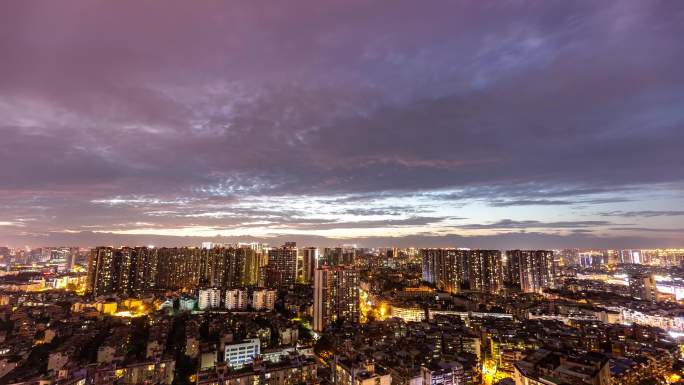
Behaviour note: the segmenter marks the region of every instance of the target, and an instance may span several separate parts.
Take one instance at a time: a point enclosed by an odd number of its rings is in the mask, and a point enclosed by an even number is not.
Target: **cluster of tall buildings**
[[[111,294],[118,294],[134,296],[153,290],[199,289],[199,309],[225,307],[231,309],[245,308],[248,303],[257,308],[273,308],[275,290],[249,291],[245,289],[235,289],[251,286],[262,286],[273,289],[287,288],[297,283],[312,283],[314,290],[314,330],[321,331],[328,325],[337,321],[358,322],[360,317],[359,290],[360,278],[359,271],[350,264],[319,264],[321,257],[318,249],[313,247],[298,249],[294,243],[288,243],[278,248],[260,249],[252,247],[207,247],[197,248],[99,247],[92,250],[89,258],[88,275],[88,292],[95,296]],[[340,263],[352,257],[338,249],[328,249],[325,254],[333,261]]]
[[[55,272],[67,272],[72,271],[82,255],[79,247],[42,247],[31,249],[12,249],[8,247],[0,246],[0,267],[9,270],[13,268],[20,268],[23,266],[39,267],[49,269]]]
[[[171,248],[125,247],[119,248],[99,247],[91,250],[88,265],[88,291],[95,296],[113,293],[128,295],[138,295],[149,290],[207,287],[229,287],[242,285],[255,284],[259,266],[259,255],[249,248],[215,248],[211,249],[193,248]]]
[[[91,250],[88,263],[88,291],[95,296],[113,293],[128,295],[138,295],[146,291],[157,290],[191,288],[226,288],[257,285],[278,288],[288,287],[298,282],[313,282],[313,272],[318,266],[318,248],[305,248],[301,254],[294,243],[289,243],[277,248],[259,248],[251,246],[223,246],[195,248],[188,247],[174,248],[130,247],[115,248],[111,247],[99,247]]]
[[[559,255],[567,264],[579,265],[584,267],[605,265],[628,264],[648,265],[666,267],[684,267],[684,249],[670,248],[672,249],[568,249],[560,250]]]
[[[543,288],[553,287],[554,283],[555,268],[553,252],[544,250],[508,250],[504,256],[500,250],[478,250],[447,248],[420,249],[420,254],[422,261],[422,277],[424,281],[435,284],[438,289],[453,293],[457,293],[464,289],[480,292],[498,293],[505,287],[517,288],[525,292],[540,292]]]

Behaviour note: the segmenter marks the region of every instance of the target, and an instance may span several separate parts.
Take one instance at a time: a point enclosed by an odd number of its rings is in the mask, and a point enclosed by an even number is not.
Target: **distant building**
[[[497,250],[472,250],[448,248],[438,248],[434,249],[421,249],[420,253],[422,261],[422,280],[434,284],[438,289],[457,294],[463,286],[473,291],[497,293],[503,286],[503,269],[501,252]]]
[[[434,284],[439,289],[451,293],[456,293],[460,292],[461,288],[468,280],[467,275],[468,271],[467,267],[469,250],[456,249],[452,248],[435,248],[431,249],[421,249],[420,253],[422,261],[423,274],[422,279],[427,282]]]
[[[91,250],[88,261],[87,291],[96,296],[110,294],[120,294],[132,296],[140,296],[145,292],[151,290],[166,289],[175,290],[187,288],[210,287],[227,288],[256,283],[259,267],[264,265],[253,249],[246,247],[239,248],[229,247],[195,248],[164,248],[142,247],[128,248],[97,247]]]
[[[493,293],[499,292],[502,288],[503,282],[502,256],[500,250],[470,250],[468,257],[468,266],[470,290],[482,292]]]
[[[657,290],[655,277],[651,274],[636,274],[629,277],[629,285],[630,295],[635,298],[646,301],[655,302],[657,301]]]
[[[246,248],[236,248],[230,247],[226,248],[220,247],[216,247],[211,249],[203,249],[199,250],[200,255],[199,268],[199,283],[200,287],[212,287],[227,288],[241,286],[244,274],[244,265],[247,253],[252,251]]]
[[[540,293],[543,289],[555,287],[555,283],[554,279],[555,275],[554,256],[553,252],[544,250],[508,250],[506,254],[505,274],[504,281],[510,286],[518,288],[524,292],[535,292]]]
[[[331,248],[326,248],[323,250],[323,254],[322,258],[326,264],[331,266],[344,265],[353,265],[356,255],[357,248],[353,245],[346,245],[346,246]]]

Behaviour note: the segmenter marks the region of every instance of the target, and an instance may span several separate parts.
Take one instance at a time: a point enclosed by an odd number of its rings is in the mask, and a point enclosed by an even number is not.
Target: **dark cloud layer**
[[[654,230],[682,228],[679,214],[659,206],[663,199],[648,194],[658,190],[672,203],[683,202],[684,94],[684,5],[677,1],[547,2],[461,1],[419,4],[412,1],[276,2],[252,1],[157,1],[3,1],[0,13],[0,243],[31,244],[72,240],[88,244],[134,238],[134,234],[115,235],[107,230],[209,227],[213,229],[271,227],[280,231],[362,228],[395,228],[416,229],[416,235],[387,233],[386,241],[434,244],[436,236],[465,244],[469,238],[492,243],[513,241],[509,232],[533,227],[538,233],[516,234],[515,242],[527,239],[529,243],[678,243],[681,231],[653,238]],[[634,223],[626,236],[612,216],[650,219],[650,223]],[[444,234],[445,230],[498,230],[487,234]],[[64,231],[81,233],[79,237],[59,238]],[[486,205],[488,210],[467,210],[474,204]],[[590,231],[580,237],[569,229]]]
[[[610,216],[633,217],[655,217],[666,216],[664,217],[673,216],[684,216],[684,210],[655,211],[651,210],[646,210],[644,211],[619,211],[605,212],[600,214],[603,216]]]

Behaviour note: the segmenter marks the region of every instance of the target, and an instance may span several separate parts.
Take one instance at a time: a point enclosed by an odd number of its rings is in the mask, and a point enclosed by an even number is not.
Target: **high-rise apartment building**
[[[503,274],[501,252],[497,250],[475,250],[444,248],[436,249],[424,249],[420,250],[423,272],[423,280],[435,284],[438,289],[453,293],[458,293],[463,286],[473,291],[488,292],[498,292],[503,286]]]
[[[441,256],[441,249],[421,249],[419,253],[421,257],[422,263],[422,280],[429,283],[436,284],[436,265],[438,260]]]
[[[118,267],[115,249],[107,247],[103,247],[91,250],[88,264],[88,277],[87,281],[89,292],[95,296],[116,292],[119,286],[118,277]]]
[[[242,281],[242,285],[258,285],[259,281],[259,273],[261,268],[267,265],[268,261],[268,255],[251,247],[242,246],[241,248],[244,255],[244,267]]]
[[[314,278],[314,274],[319,265],[319,249],[315,247],[307,247],[302,249],[302,283],[312,283]]]
[[[250,249],[228,247],[230,248],[217,247],[212,249],[200,249],[201,258],[200,263],[200,286],[205,287],[232,287],[241,285],[243,282],[246,256]]]
[[[423,266],[423,280],[435,284],[438,289],[446,291],[450,293],[458,293],[465,282],[467,282],[467,262],[468,250],[449,248],[420,249]]]
[[[630,295],[635,298],[646,301],[655,302],[657,301],[657,290],[655,277],[651,274],[636,274],[629,277],[629,283]]]
[[[149,248],[145,247],[127,248],[98,247],[90,251],[88,266],[88,289],[91,294],[98,295],[113,293],[139,296],[145,291],[154,290],[208,287],[228,288],[256,284],[255,274],[245,272],[248,261],[251,268],[262,263],[254,256],[255,252],[249,248],[217,247],[211,249],[193,248]]]
[[[282,287],[288,287],[296,283],[298,251],[295,243],[288,243],[278,248],[273,248],[268,251],[268,273],[269,275],[267,284],[271,287],[279,288]]]
[[[505,275],[504,279],[506,284],[511,287],[520,289],[524,292],[535,292],[540,293],[543,289],[555,287],[555,274],[554,255],[552,251],[542,250],[510,250],[506,252]]]
[[[359,322],[360,313],[359,294],[359,271],[353,268],[345,266],[324,266],[315,270],[314,281],[314,330],[320,332],[329,324],[338,320],[345,320],[351,322]]]
[[[123,248],[99,247],[91,251],[88,264],[88,288],[90,293],[96,296],[114,293],[120,293],[126,295],[136,295],[151,288],[152,282],[145,278],[154,273],[151,264],[151,260],[149,254],[145,248]]]
[[[323,254],[323,258],[326,264],[331,266],[342,265],[353,265],[356,254],[356,248],[352,247],[336,247],[334,248],[325,248]]]
[[[503,271],[501,250],[470,250],[468,254],[468,278],[470,290],[475,291],[491,293],[499,292],[503,286]]]
[[[201,249],[197,248],[165,248],[153,249],[156,256],[157,272],[156,287],[162,289],[171,289],[194,288],[199,286],[200,278]]]

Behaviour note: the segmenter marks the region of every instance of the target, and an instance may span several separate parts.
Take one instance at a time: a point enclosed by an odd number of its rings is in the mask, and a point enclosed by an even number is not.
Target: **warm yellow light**
[[[486,359],[483,363],[482,369],[483,379],[484,384],[488,385],[493,384],[497,373],[497,365],[495,361],[491,359]]]
[[[682,377],[677,373],[672,373],[666,377],[666,379],[668,383],[669,384],[678,382]]]
[[[379,315],[379,319],[382,320],[386,319],[386,316],[388,312],[387,304],[381,303],[379,309],[378,308]]]

